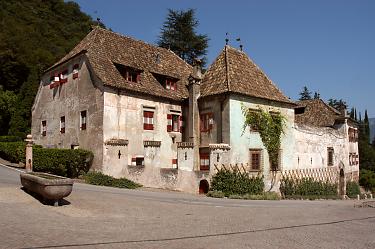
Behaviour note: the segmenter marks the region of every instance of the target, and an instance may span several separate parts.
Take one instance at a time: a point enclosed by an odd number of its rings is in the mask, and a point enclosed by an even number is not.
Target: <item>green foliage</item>
[[[92,152],[80,149],[75,150],[67,149],[47,149],[37,145],[33,145],[33,170],[37,172],[44,172],[72,178],[77,177],[87,172],[92,164],[93,156]],[[0,157],[14,163],[21,162],[25,163],[25,150],[26,142],[0,142]]]
[[[67,149],[55,149],[37,148],[33,148],[33,165],[34,171],[45,172],[58,175],[74,178],[87,172],[91,165],[93,158],[93,154],[92,152],[80,149],[75,150]]]
[[[267,150],[270,159],[271,165],[278,165],[278,159],[281,142],[281,137],[285,124],[285,118],[279,113],[271,114],[261,109],[259,111],[255,111],[248,109],[244,106],[242,106],[242,111],[245,117],[245,121],[243,127],[243,131],[249,126],[256,127],[259,133],[263,143]]]
[[[337,189],[337,184],[333,184],[328,182],[316,181],[311,178],[296,179],[288,178],[282,178],[280,184],[280,191],[285,198],[296,196],[317,196],[322,198],[327,197],[338,196]]]
[[[84,175],[84,178],[87,183],[95,185],[108,186],[120,188],[121,188],[133,189],[138,188],[143,186],[139,184],[129,180],[125,178],[120,178],[118,179],[104,174],[100,172],[88,172],[88,173]]]
[[[207,35],[197,34],[196,29],[199,23],[196,19],[194,9],[189,9],[186,11],[178,11],[169,9],[166,21],[164,22],[158,42],[157,42],[160,47],[169,48],[175,53],[188,63],[192,65],[194,61],[194,59],[206,55],[207,51],[208,43],[208,39]],[[206,59],[203,58],[202,62],[205,63]]]
[[[14,136],[0,136],[0,142],[19,142],[24,140],[20,137]]]
[[[209,197],[218,198],[224,198],[225,196],[225,195],[222,191],[218,191],[214,190],[213,191],[209,191],[206,195]]]
[[[328,105],[340,111],[342,109],[346,109],[348,105],[347,105],[346,101],[345,101],[341,99],[338,99],[340,100],[330,98],[328,101]]]
[[[360,185],[364,187],[367,191],[372,191],[370,192],[375,193],[375,172],[371,170],[361,169],[360,172],[360,177],[359,181]]]
[[[81,12],[78,4],[73,2],[66,2],[62,0],[53,0],[49,1],[33,0],[24,1],[18,0],[12,1],[0,1],[0,112],[0,135],[10,134],[24,137],[30,130],[31,107],[39,85],[40,78],[44,70],[61,58],[73,48],[90,30],[92,25],[98,24],[90,18],[91,17]]]
[[[244,199],[251,200],[280,200],[281,198],[279,194],[275,192],[264,192],[261,194],[255,195],[247,194],[243,196]]]
[[[225,196],[235,195],[254,194],[258,194],[262,193],[264,188],[263,177],[258,176],[256,177],[251,177],[246,173],[242,173],[236,170],[232,171],[221,169],[212,177],[211,184],[211,191],[219,191],[223,192]]]
[[[13,163],[24,162],[25,162],[25,147],[26,143],[21,141],[19,142],[0,142],[0,157]]]
[[[312,92],[308,90],[307,86],[304,86],[302,91],[299,93],[300,97],[299,100],[311,100],[312,98],[311,96]],[[315,94],[314,97],[315,99]]]
[[[357,182],[351,182],[351,181],[346,183],[346,193],[348,197],[353,198],[358,197],[356,196],[360,194],[360,188]]]

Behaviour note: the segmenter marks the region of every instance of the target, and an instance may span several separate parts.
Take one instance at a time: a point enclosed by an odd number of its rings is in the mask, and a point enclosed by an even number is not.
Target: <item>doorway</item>
[[[199,186],[199,194],[204,194],[208,193],[209,189],[209,184],[207,180],[201,180]]]

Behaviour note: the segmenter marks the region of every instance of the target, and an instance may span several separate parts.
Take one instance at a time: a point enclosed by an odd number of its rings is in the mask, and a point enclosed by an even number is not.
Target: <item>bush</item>
[[[352,198],[356,198],[360,193],[360,188],[357,182],[347,182],[346,185],[346,193],[348,197]]]
[[[311,178],[296,179],[288,178],[282,178],[280,185],[280,191],[285,198],[288,198],[292,196],[313,196],[322,197],[337,196],[337,184],[333,184],[329,182],[316,181]]]
[[[33,148],[33,167],[34,171],[45,172],[62,176],[73,178],[77,177],[87,172],[91,165],[93,158],[93,153],[89,151],[78,149],[73,150],[71,149],[55,149],[37,148]]]
[[[93,160],[93,154],[92,152],[80,149],[75,150],[67,149],[51,149],[43,148],[38,145],[33,145],[33,170],[36,171],[45,172],[62,176],[73,178],[88,172]],[[25,163],[25,150],[26,142],[0,142],[0,157],[14,163],[21,162]]]
[[[370,170],[362,169],[364,170],[360,170],[360,177],[359,181],[360,185],[364,187],[367,190],[365,191],[370,191],[374,193],[375,193],[375,172]]]
[[[24,142],[0,142],[0,157],[13,163],[24,162],[25,162],[25,147],[26,143]]]
[[[215,191],[219,191],[223,192],[225,196],[235,195],[256,194],[261,194],[264,188],[263,177],[251,177],[246,173],[242,173],[236,170],[232,171],[221,169],[212,177],[211,184],[211,190]]]
[[[16,136],[0,136],[0,142],[20,142],[24,140],[20,137]]]
[[[219,198],[224,198],[225,196],[223,192],[221,191],[209,191],[207,194],[208,197]]]
[[[133,189],[138,188],[143,186],[139,184],[125,178],[114,178],[110,176],[104,174],[100,172],[94,172],[96,171],[92,172],[88,172],[88,173],[84,175],[85,182],[90,184],[97,185],[114,187],[121,188]]]

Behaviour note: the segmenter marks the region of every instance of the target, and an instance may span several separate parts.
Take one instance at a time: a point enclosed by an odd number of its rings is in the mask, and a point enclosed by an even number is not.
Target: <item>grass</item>
[[[114,187],[120,188],[135,189],[143,186],[139,184],[125,178],[115,178],[111,176],[103,174],[104,173],[93,171],[93,172],[89,172],[83,176],[86,183],[94,185]]]
[[[261,194],[247,194],[243,195],[233,194],[228,196],[229,199],[237,199],[256,200],[279,200],[281,199],[279,195],[277,193],[273,192],[264,192]],[[208,197],[219,198],[224,198],[225,196],[225,194],[221,191],[209,191],[207,194]]]

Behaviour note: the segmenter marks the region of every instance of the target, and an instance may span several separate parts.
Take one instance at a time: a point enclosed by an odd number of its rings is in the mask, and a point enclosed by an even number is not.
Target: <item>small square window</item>
[[[82,130],[86,130],[87,126],[87,111],[85,110],[86,111],[81,111],[80,116],[80,129]]]
[[[328,155],[328,161],[327,159],[328,166],[333,166],[334,164],[334,149],[332,147],[328,147],[327,149]]]
[[[65,116],[62,116],[60,119],[60,133],[63,134],[65,133]]]
[[[261,149],[250,149],[250,169],[256,171],[260,170],[261,168]]]
[[[46,136],[47,128],[47,121],[45,120],[41,122],[41,132],[42,136]]]

